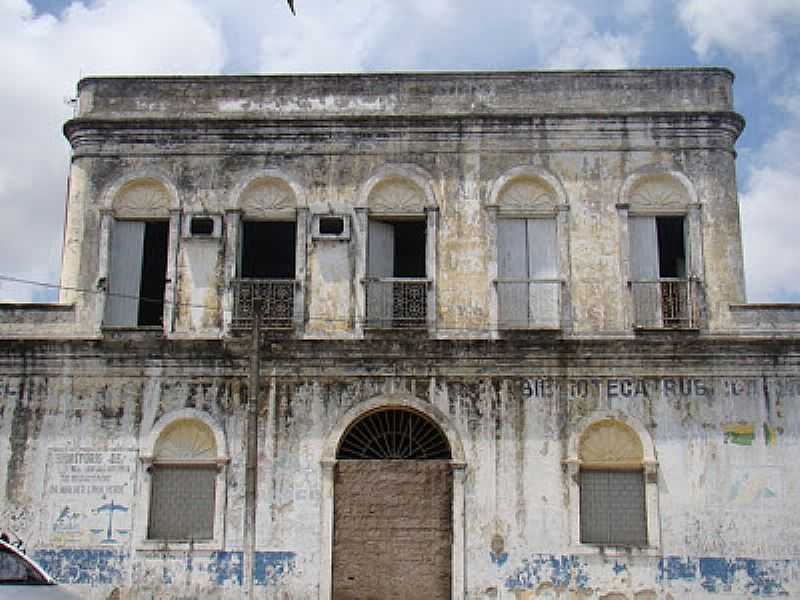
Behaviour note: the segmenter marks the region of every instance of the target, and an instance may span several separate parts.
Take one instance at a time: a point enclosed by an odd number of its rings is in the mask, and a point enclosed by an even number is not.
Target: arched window
[[[629,282],[633,304],[633,322],[635,327],[650,328],[694,328],[698,326],[700,293],[699,286],[702,262],[699,235],[699,205],[696,201],[691,185],[683,175],[670,172],[654,172],[630,177],[623,187],[623,206],[627,214],[630,277]]]
[[[342,437],[337,453],[337,459],[376,460],[449,460],[451,456],[449,443],[439,427],[428,418],[414,411],[403,409],[388,408],[369,413],[352,424]]]
[[[233,283],[233,327],[249,329],[256,311],[258,311],[262,326],[272,328],[291,328],[297,324],[299,307],[303,304],[302,297],[298,297],[299,285],[303,278],[303,250],[305,246],[305,212],[298,210],[298,197],[292,186],[282,178],[271,175],[261,175],[248,183],[237,197],[239,226],[235,234],[238,240],[236,251],[236,278]]]
[[[561,327],[561,304],[562,282],[559,254],[557,195],[552,186],[539,177],[522,175],[512,179],[501,188],[496,200],[497,277],[494,283],[497,294],[497,326],[502,329],[557,328]]]
[[[612,419],[603,419],[592,424],[581,435],[578,452],[580,464],[579,482],[580,488],[580,543],[589,544],[631,546],[646,546],[648,542],[643,446],[636,432],[622,422]]]
[[[181,419],[173,422],[162,431],[155,444],[151,469],[150,499],[147,538],[153,540],[186,541],[193,540],[213,540],[214,534],[217,472],[217,445],[213,431],[203,422],[192,419]]]
[[[169,228],[171,197],[169,191],[160,181],[150,178],[140,178],[125,184],[115,195],[112,202],[112,217],[108,266],[107,297],[105,306],[104,327],[163,327],[169,248]]]
[[[395,327],[426,327],[429,315],[428,296],[431,277],[429,270],[430,229],[424,191],[414,181],[399,177],[389,177],[375,184],[368,197],[367,253],[365,289],[366,299],[366,322],[368,327],[384,328]]]

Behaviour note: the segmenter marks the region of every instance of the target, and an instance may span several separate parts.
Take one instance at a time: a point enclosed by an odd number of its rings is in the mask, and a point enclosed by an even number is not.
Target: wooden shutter
[[[106,300],[104,324],[108,326],[127,327],[135,327],[138,322],[139,294],[140,292],[145,223],[137,221],[115,221],[111,234],[111,246],[108,276],[108,294]]]
[[[559,276],[556,237],[556,223],[554,219],[528,219],[527,224],[528,258],[529,278],[534,279],[557,279]],[[531,324],[542,327],[558,327],[560,322],[559,313],[559,305],[560,283],[538,282],[530,282],[529,303]]]
[[[660,304],[659,263],[657,229],[655,217],[635,216],[629,218],[631,278],[633,282],[632,289],[634,308],[634,318],[637,326],[648,327],[658,327],[662,326]]]
[[[367,276],[369,280],[367,287],[367,319],[369,323],[384,325],[389,324],[392,317],[392,283],[382,283],[374,280],[380,278],[391,278],[394,274],[394,226],[390,223],[373,220],[369,220],[368,237]]]
[[[503,282],[502,279],[518,279],[523,280],[528,278],[528,258],[526,220],[522,219],[500,219],[497,223],[498,271],[499,281],[497,285],[498,301],[498,318],[500,326],[511,327],[528,327],[528,283],[524,281],[512,282]]]

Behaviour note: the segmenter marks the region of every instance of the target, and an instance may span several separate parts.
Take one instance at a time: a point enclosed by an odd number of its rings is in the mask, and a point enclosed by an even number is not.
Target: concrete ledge
[[[76,318],[75,306],[71,304],[35,303],[0,303],[0,325],[15,324],[33,325],[74,323]]]
[[[749,331],[757,330],[770,332],[775,331],[800,331],[800,304],[792,303],[765,303],[761,304],[733,304],[729,306],[733,323],[742,330]]]

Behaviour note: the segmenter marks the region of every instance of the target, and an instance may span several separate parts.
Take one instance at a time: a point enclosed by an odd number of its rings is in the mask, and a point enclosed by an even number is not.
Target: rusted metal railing
[[[691,279],[671,278],[661,278],[657,280],[630,282],[634,309],[634,323],[635,327],[652,328],[666,328],[689,329],[698,327],[699,321],[699,282]]]
[[[427,326],[428,307],[428,292],[432,280],[425,278],[369,278],[364,281],[366,298],[366,326],[376,328],[408,328],[423,327]]]
[[[294,311],[296,279],[235,279],[233,283],[233,309],[232,328],[237,329],[251,329],[255,312],[259,311],[260,327],[276,329],[289,328],[294,327]]]

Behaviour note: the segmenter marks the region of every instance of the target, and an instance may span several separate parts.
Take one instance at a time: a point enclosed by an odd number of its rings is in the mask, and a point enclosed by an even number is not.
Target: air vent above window
[[[182,236],[185,238],[198,239],[215,239],[221,237],[222,223],[222,219],[221,215],[198,214],[188,214],[183,216]]]
[[[208,217],[194,217],[191,219],[190,232],[192,236],[209,236],[213,234],[214,228],[214,222],[212,218]]]
[[[322,240],[350,240],[350,224],[349,215],[343,214],[322,214],[313,216],[312,231],[312,238]]]

